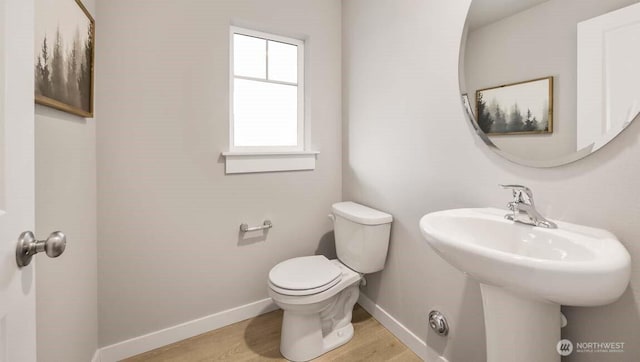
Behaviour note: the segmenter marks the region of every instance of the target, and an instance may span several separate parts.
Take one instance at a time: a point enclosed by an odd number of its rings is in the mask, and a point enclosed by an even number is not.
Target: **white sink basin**
[[[594,306],[608,304],[618,299],[627,287],[630,277],[630,257],[627,251],[614,235],[604,230],[560,222],[557,229],[549,229],[521,224],[503,218],[508,211],[490,208],[448,210],[427,214],[420,220],[420,229],[427,241],[443,259],[482,283],[503,288],[518,294],[558,304],[574,306]]]

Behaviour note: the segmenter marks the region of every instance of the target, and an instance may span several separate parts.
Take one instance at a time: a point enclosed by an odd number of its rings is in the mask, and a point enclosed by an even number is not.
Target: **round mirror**
[[[640,2],[634,0],[473,0],[467,18],[460,54],[460,87],[467,112],[479,136],[492,148],[507,159],[527,166],[550,167],[575,161],[598,150],[626,128],[640,114],[640,48],[636,45],[640,35]]]

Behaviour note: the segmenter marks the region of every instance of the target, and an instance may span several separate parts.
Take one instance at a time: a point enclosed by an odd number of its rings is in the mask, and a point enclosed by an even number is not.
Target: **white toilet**
[[[341,202],[333,205],[330,217],[334,221],[334,225],[337,260],[330,260],[321,255],[294,258],[281,262],[271,269],[269,276],[269,294],[276,304],[284,310],[280,350],[284,357],[292,361],[309,361],[348,342],[353,337],[353,328],[351,321],[353,307],[359,297],[359,287],[363,274],[376,272],[383,269],[388,249],[390,230],[392,215],[351,202]]]

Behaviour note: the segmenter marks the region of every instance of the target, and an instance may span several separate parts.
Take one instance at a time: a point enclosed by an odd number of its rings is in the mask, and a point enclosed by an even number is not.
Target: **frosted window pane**
[[[266,40],[262,39],[238,34],[234,34],[234,74],[237,76],[244,76],[265,79],[266,77]]]
[[[269,63],[269,80],[284,81],[284,82],[297,83],[297,46],[273,41],[269,41],[268,48],[269,46],[269,57],[268,55]]]
[[[235,79],[234,84],[234,146],[297,146],[297,86],[292,86],[239,79]]]

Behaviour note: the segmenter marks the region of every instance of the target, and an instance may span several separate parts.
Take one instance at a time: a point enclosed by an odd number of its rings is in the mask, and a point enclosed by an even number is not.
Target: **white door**
[[[640,73],[636,70],[640,62],[640,50],[637,46],[637,40],[640,36],[640,4],[634,4],[627,7],[578,23],[577,30],[577,150],[589,146],[595,139],[594,150],[605,144],[633,121],[640,111]]]
[[[18,237],[22,232],[34,229],[34,77],[34,43],[33,39],[34,27],[34,0],[0,0],[0,362],[36,362],[35,293],[35,271],[33,262],[24,268],[18,268],[16,261],[16,245]]]

